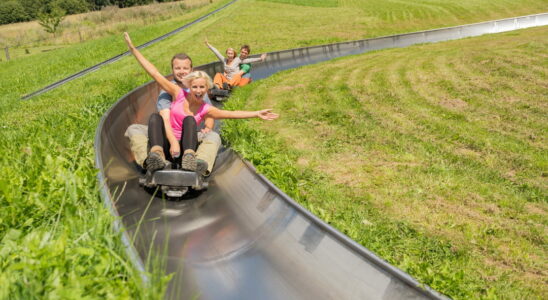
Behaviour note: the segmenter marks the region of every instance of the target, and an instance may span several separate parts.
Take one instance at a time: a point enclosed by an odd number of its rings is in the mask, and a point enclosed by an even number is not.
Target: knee
[[[150,116],[149,123],[149,127],[154,126],[159,124],[163,124],[163,120],[159,113],[154,113]]]
[[[205,141],[219,145],[221,144],[221,140],[220,136],[217,132],[213,131],[210,131],[204,135],[203,139],[204,143]]]
[[[196,126],[196,121],[194,117],[195,116],[186,116],[183,120],[183,125],[185,128],[189,128],[186,126]]]

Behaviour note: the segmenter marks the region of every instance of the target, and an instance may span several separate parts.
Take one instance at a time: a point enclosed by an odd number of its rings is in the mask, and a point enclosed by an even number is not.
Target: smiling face
[[[172,70],[174,77],[175,81],[182,82],[183,78],[189,74],[192,70],[192,62],[188,59],[182,59],[175,58],[172,62]]]
[[[234,59],[236,55],[234,49],[232,48],[228,48],[226,51],[227,58],[231,60]]]
[[[245,49],[241,49],[240,52],[240,59],[243,60],[247,58],[249,54],[249,51],[248,50],[244,48]]]
[[[202,101],[207,92],[208,88],[208,86],[206,78],[197,78],[193,80],[192,80],[190,84],[190,93],[195,100]]]

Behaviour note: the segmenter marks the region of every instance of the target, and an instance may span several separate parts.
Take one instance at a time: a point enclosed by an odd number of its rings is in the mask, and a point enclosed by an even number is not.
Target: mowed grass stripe
[[[468,96],[473,95],[466,91],[465,96],[460,93],[450,95],[451,97],[444,99],[445,96],[443,87],[435,86],[423,92],[421,96],[429,100],[433,103],[434,107],[438,106],[440,109],[438,113],[440,115],[444,113],[448,109],[443,109],[440,104],[447,106],[451,109],[450,105],[455,105],[456,110],[460,105],[462,110],[469,113],[465,116],[459,111],[454,112],[457,124],[459,118],[467,119],[474,122],[476,129],[481,131],[481,140],[490,143],[490,140],[497,140],[492,144],[497,145],[503,140],[507,141],[505,146],[499,151],[506,151],[508,156],[520,149],[519,156],[530,155],[538,155],[538,149],[532,148],[529,139],[523,139],[523,136],[517,136],[507,132],[500,132],[500,128],[498,123],[492,123],[496,116],[509,115],[508,108],[500,110],[500,100],[483,99],[472,102]],[[449,79],[452,85],[458,85],[457,90],[465,90],[468,85],[458,82],[461,77],[448,75],[453,78]],[[467,142],[470,146],[472,151],[477,151],[477,142],[473,142],[474,137],[467,137]],[[516,123],[513,127],[512,131],[522,128],[521,118],[516,118]],[[444,72],[445,75],[439,74],[435,78],[441,78],[452,72]],[[462,137],[466,136],[469,130],[464,130],[460,135]],[[443,69],[443,65],[440,61],[438,70]],[[532,131],[524,129],[528,136]],[[416,80],[413,86],[420,86]],[[536,125],[542,126],[542,122],[537,122]],[[449,87],[453,92],[456,87]],[[498,84],[504,84],[499,79]],[[529,123],[526,128],[531,128]],[[452,100],[455,104],[451,104]]]
[[[533,78],[529,76],[516,76],[507,72],[509,76],[494,76],[494,80],[487,82],[485,86],[507,85],[511,84],[516,86],[502,92],[498,91],[493,91],[484,95],[477,93],[470,89],[468,82],[458,83],[460,79],[468,77],[463,73],[453,77],[449,80],[460,85],[456,90],[461,91],[453,95],[455,103],[467,106],[463,109],[472,113],[468,118],[478,124],[484,134],[482,141],[498,140],[493,145],[498,145],[503,139],[507,142],[503,148],[499,148],[498,151],[506,151],[502,156],[515,154],[516,158],[530,156],[534,160],[538,160],[542,154],[538,148],[546,150],[546,147],[536,141],[544,139],[542,131],[545,127],[543,115],[537,113],[541,110],[531,110],[527,108],[543,103],[537,98],[544,93],[536,87],[542,84],[542,78]],[[526,166],[522,171],[540,172],[540,170]],[[505,61],[501,59],[499,64],[508,67]],[[508,98],[513,98],[513,101],[503,101]],[[435,99],[439,96],[434,93],[433,98]],[[480,99],[473,100],[479,94]],[[523,79],[516,82],[515,78]],[[509,117],[512,122],[506,122]],[[469,65],[475,65],[471,61]],[[481,80],[478,75],[477,81]],[[519,98],[530,98],[523,100]],[[481,72],[481,69],[474,72]],[[523,82],[522,86],[518,82]]]
[[[438,290],[454,298],[541,299],[546,292],[546,232],[547,228],[546,149],[544,144],[531,142],[531,131],[541,139],[546,139],[546,94],[536,86],[545,84],[545,64],[536,64],[536,72],[527,73],[525,62],[541,62],[546,56],[548,29],[544,27],[438,44],[375,52],[281,73],[257,83],[255,89],[245,88],[237,91],[230,106],[234,108],[272,106],[282,114],[282,118],[271,124],[226,122],[225,134],[235,148],[245,154],[260,170],[309,209],[354,239]],[[527,110],[519,112],[518,118],[511,115],[522,106],[536,107],[534,118],[528,118]],[[277,135],[278,141],[269,142],[262,136]],[[259,142],[251,147],[245,140],[252,137]],[[489,60],[489,69],[475,62]],[[517,99],[510,103],[498,100],[509,97]],[[274,152],[291,160],[286,164]],[[249,127],[261,127],[260,133]],[[461,100],[454,105],[447,101]],[[282,169],[287,176],[279,176]]]

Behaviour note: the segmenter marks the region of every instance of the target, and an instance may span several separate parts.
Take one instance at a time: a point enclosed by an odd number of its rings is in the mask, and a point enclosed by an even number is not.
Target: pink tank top
[[[181,139],[183,128],[183,119],[187,116],[184,112],[183,107],[184,102],[187,102],[186,97],[187,93],[181,90],[176,99],[176,100],[171,103],[170,112],[170,120],[171,124],[175,137],[179,140]],[[205,116],[209,109],[210,104],[203,103],[198,110],[194,116],[197,124],[200,124],[204,120]]]

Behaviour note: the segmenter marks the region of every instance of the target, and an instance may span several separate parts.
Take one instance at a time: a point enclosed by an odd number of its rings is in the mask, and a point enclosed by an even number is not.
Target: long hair
[[[213,87],[213,83],[211,78],[206,72],[202,71],[194,71],[185,76],[184,79],[189,81],[190,83],[196,79],[203,78],[206,80],[206,85],[208,90],[212,88]]]
[[[228,48],[227,48],[225,52],[227,55],[227,59],[229,59],[228,54],[229,51],[231,50],[233,52],[234,56],[233,55],[232,59],[236,58],[237,55],[235,50],[233,49],[235,48],[230,47]]]

